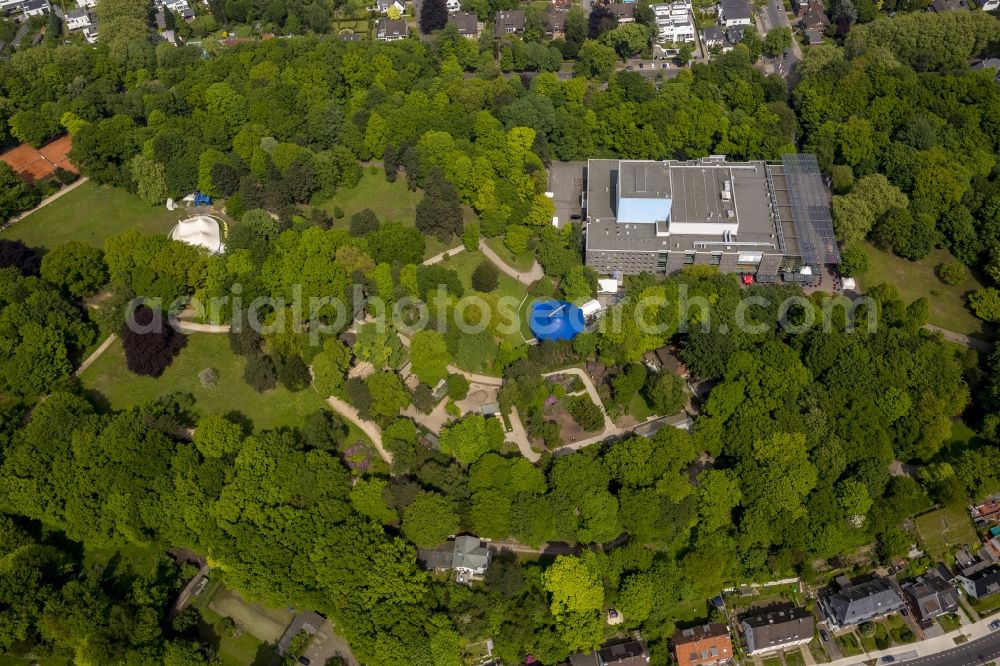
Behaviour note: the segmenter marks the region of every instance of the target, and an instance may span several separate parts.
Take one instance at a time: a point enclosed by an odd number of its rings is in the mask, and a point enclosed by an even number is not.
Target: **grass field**
[[[202,636],[206,641],[215,646],[222,666],[276,666],[282,661],[271,647],[248,631],[244,631],[238,638],[234,638],[222,625],[223,620],[222,616],[208,609],[202,609],[202,624],[200,628]]]
[[[861,647],[853,633],[849,633],[838,636],[836,636],[835,639],[842,653],[846,657],[858,656],[862,652]]]
[[[503,261],[516,270],[526,272],[530,270],[533,265],[535,259],[534,252],[530,249],[523,253],[515,255],[508,249],[504,243],[501,237],[486,239],[486,243]]]
[[[87,182],[0,233],[0,238],[20,240],[29,246],[51,248],[72,240],[77,240],[101,248],[107,238],[130,229],[136,229],[144,233],[167,233],[177,221],[187,216],[184,211],[169,211],[163,206],[152,207],[144,203],[137,197],[120,188],[106,187]]]
[[[930,309],[929,323],[960,333],[972,335],[989,339],[989,332],[982,321],[976,318],[966,304],[966,293],[982,287],[981,283],[970,275],[963,283],[955,286],[944,285],[935,274],[937,264],[956,261],[948,250],[936,249],[923,260],[912,262],[877,248],[866,242],[861,245],[869,259],[870,269],[859,282],[864,289],[885,282],[894,285],[905,302],[910,302],[924,295],[928,298]]]
[[[440,265],[457,272],[467,295],[475,292],[472,287],[471,280],[472,273],[481,262],[488,261],[480,252],[472,252],[464,251],[442,260]],[[491,294],[498,297],[508,297],[520,305],[527,293],[527,287],[518,281],[503,273],[499,273],[498,286]],[[526,304],[520,311],[520,332],[515,332],[507,336],[507,340],[515,344],[523,344],[522,332],[525,337],[531,336],[527,323],[528,308]]]
[[[226,334],[194,334],[187,336],[187,345],[160,378],[134,375],[125,368],[124,349],[118,340],[82,375],[81,380],[86,388],[102,395],[111,409],[122,409],[132,405],[150,401],[172,392],[187,392],[195,397],[195,411],[202,415],[240,412],[253,422],[257,430],[300,425],[308,414],[327,407],[322,398],[310,388],[295,394],[280,386],[263,394],[256,393],[243,379],[244,360],[230,351]],[[198,378],[198,372],[209,367],[217,369],[219,379],[215,387],[205,389]]]
[[[138,574],[153,575],[162,558],[166,556],[165,547],[150,545],[146,546],[132,543],[116,548],[102,548],[84,547],[84,565],[88,570],[95,566],[105,567],[113,558],[120,558],[121,562],[129,565]]]
[[[408,189],[405,177],[398,177],[395,183],[390,183],[385,180],[384,171],[379,168],[373,175],[370,168],[366,168],[358,185],[350,189],[341,190],[331,199],[319,206],[332,215],[337,206],[344,211],[344,218],[334,221],[333,228],[348,229],[351,215],[369,207],[381,222],[390,221],[400,222],[413,227],[415,223],[416,208],[423,195],[421,191],[413,192]],[[458,243],[444,243],[431,236],[426,236],[425,258],[431,257]]]
[[[784,659],[786,666],[805,666],[805,660],[800,649],[797,648],[784,651]]]
[[[962,505],[953,507],[945,507],[923,514],[915,519],[917,529],[929,555],[939,561],[944,561],[947,554],[953,549],[964,544],[974,544],[977,540],[976,533],[968,514]]]

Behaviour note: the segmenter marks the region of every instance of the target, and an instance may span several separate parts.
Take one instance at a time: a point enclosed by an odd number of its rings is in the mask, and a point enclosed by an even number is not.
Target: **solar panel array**
[[[829,197],[821,175],[815,155],[809,154],[786,154],[781,157],[792,208],[794,225],[801,256],[804,263],[816,266],[823,264],[840,264],[840,255],[835,236],[831,214]]]

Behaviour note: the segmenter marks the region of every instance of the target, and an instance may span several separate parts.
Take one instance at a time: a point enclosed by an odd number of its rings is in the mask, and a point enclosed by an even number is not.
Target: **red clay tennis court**
[[[27,144],[23,144],[0,155],[0,159],[10,165],[12,169],[30,183],[48,178],[53,176],[57,167],[74,172],[78,171],[69,160],[67,155],[72,146],[72,139],[68,134],[37,149]]]

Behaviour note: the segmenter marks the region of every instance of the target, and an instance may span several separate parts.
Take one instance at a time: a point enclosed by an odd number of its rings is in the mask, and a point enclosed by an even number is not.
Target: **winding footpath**
[[[533,260],[533,264],[530,270],[525,272],[518,271],[503,261],[488,245],[485,240],[481,238],[479,242],[479,248],[483,255],[496,265],[500,271],[526,285],[531,285],[544,276],[544,272],[537,260]]]
[[[370,438],[381,456],[387,463],[391,465],[393,461],[393,457],[391,453],[384,448],[381,429],[374,422],[363,419],[352,405],[335,396],[331,396],[327,398],[327,402],[334,411],[349,420]]]
[[[961,345],[979,352],[989,352],[992,348],[992,344],[986,341],[967,335],[948,330],[931,324],[925,324],[923,328],[932,332],[940,334],[946,340]]]

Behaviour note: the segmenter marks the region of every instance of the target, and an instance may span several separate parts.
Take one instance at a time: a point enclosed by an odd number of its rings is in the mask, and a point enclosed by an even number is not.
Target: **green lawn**
[[[784,653],[784,659],[786,666],[805,666],[805,660],[800,649],[796,648],[791,650],[786,650]]]
[[[463,251],[443,260],[440,265],[457,272],[467,295],[475,293],[471,284],[472,273],[481,262],[488,261],[480,252]],[[499,273],[498,286],[491,294],[497,297],[507,297],[514,308],[519,307],[527,294],[527,286],[501,272]],[[523,344],[522,333],[527,337],[530,333],[526,323],[528,309],[526,304],[520,310],[520,316],[521,332],[515,332],[507,336],[507,340],[514,344]]]
[[[87,182],[0,233],[0,238],[21,240],[29,246],[50,248],[75,239],[101,248],[107,238],[133,228],[145,233],[167,233],[177,221],[187,216],[185,210],[169,211],[163,206],[152,207],[144,203],[137,197],[120,188],[106,187]]]
[[[401,222],[412,227],[415,223],[416,208],[423,195],[421,191],[413,192],[407,188],[405,177],[401,176],[393,183],[386,182],[383,169],[379,169],[373,174],[366,168],[360,181],[355,187],[338,191],[332,199],[323,203],[320,207],[332,215],[337,206],[344,211],[344,218],[334,221],[333,228],[348,229],[351,215],[369,207],[382,222],[387,221]],[[457,240],[450,243],[444,243],[431,236],[426,236],[425,258],[430,257],[458,244]]]
[[[187,345],[160,378],[134,375],[125,368],[124,349],[118,340],[80,377],[85,387],[102,395],[112,409],[122,409],[132,405],[150,401],[172,392],[185,392],[194,395],[196,402],[194,408],[201,415],[239,412],[251,419],[258,430],[301,425],[307,415],[326,406],[324,400],[311,388],[294,394],[280,386],[262,395],[250,388],[243,379],[244,360],[230,351],[226,334],[202,334],[187,335]],[[216,368],[219,378],[215,387],[203,388],[197,374],[207,367]]]
[[[201,611],[203,621],[200,627],[201,636],[211,644],[217,646],[217,652],[222,666],[275,666],[282,661],[271,647],[260,640],[248,631],[244,631],[238,638],[233,638],[230,632],[226,631],[221,625],[223,617],[204,607]]]
[[[969,599],[974,609],[982,616],[986,616],[991,614],[1000,609],[1000,594],[994,594],[981,600]]]
[[[834,637],[843,655],[847,657],[855,656],[861,654],[862,650],[855,637],[851,632],[840,636]]]
[[[486,239],[486,243],[503,261],[516,270],[526,272],[530,270],[534,263],[535,258],[533,250],[529,249],[523,253],[516,255],[511,252],[506,246],[501,237]]]
[[[954,613],[951,613],[938,617],[937,620],[944,632],[949,633],[959,628],[960,626],[960,621],[958,615]]]
[[[652,415],[652,411],[643,398],[638,392],[631,399],[628,405],[627,413],[634,418],[640,421],[644,421]]]
[[[956,261],[949,251],[937,248],[923,260],[912,262],[877,248],[866,242],[861,245],[869,259],[870,269],[859,281],[863,289],[885,282],[893,284],[907,303],[923,296],[927,296],[930,306],[929,323],[960,333],[990,339],[990,333],[983,322],[974,316],[965,301],[967,293],[984,286],[971,275],[962,283],[955,286],[946,285],[936,277],[935,268],[938,264]]]
[[[941,508],[924,514],[915,519],[917,529],[929,555],[939,561],[945,561],[946,556],[953,548],[966,544],[974,544],[977,540],[976,533],[968,513],[963,506]]]
[[[85,546],[84,551],[84,565],[88,570],[95,566],[105,567],[114,557],[119,557],[123,564],[128,564],[138,574],[153,575],[162,557],[166,556],[166,546],[133,544],[131,543],[117,548],[97,548]]]

